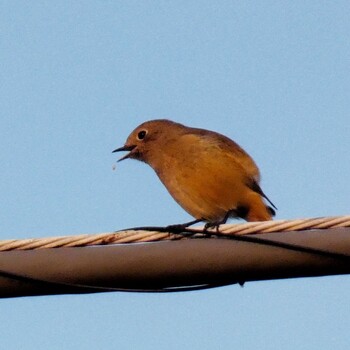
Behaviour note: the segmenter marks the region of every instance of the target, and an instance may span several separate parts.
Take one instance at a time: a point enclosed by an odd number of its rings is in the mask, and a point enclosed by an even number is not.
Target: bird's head
[[[128,153],[118,160],[118,162],[129,158],[142,161],[149,163],[151,159],[161,152],[169,140],[175,137],[179,130],[180,130],[184,127],[180,124],[168,120],[161,119],[157,120],[152,120],[143,123],[131,132],[123,146],[114,150],[113,153],[115,152],[128,151]]]

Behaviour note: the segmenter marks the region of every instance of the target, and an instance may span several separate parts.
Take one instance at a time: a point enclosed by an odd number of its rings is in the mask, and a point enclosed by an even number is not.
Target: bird
[[[207,227],[218,226],[231,218],[241,218],[247,221],[263,221],[272,220],[276,207],[265,194],[260,187],[260,171],[251,156],[233,140],[217,132],[188,126],[166,119],[157,119],[144,122],[133,130],[122,147],[117,148],[113,152],[127,151],[128,153],[118,160],[133,159],[144,162],[152,167],[170,194],[180,206],[196,219],[183,226],[191,225],[198,222],[206,222]]]

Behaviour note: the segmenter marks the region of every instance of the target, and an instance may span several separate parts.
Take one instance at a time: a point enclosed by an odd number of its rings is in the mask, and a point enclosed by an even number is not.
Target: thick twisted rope
[[[208,232],[215,237],[216,229],[210,229],[206,232],[204,227],[187,228],[181,231],[168,229],[164,227],[153,228],[145,227],[146,228],[130,229],[114,232],[95,234],[85,234],[70,236],[63,236],[55,237],[13,240],[4,240],[0,241],[0,251],[25,250],[65,247],[76,247],[102,245],[131,243],[144,242],[152,242],[164,240],[173,240],[184,239],[194,237],[203,237],[208,236]],[[345,227],[350,227],[350,215],[344,216],[327,217],[303,219],[267,221],[263,222],[254,222],[238,224],[230,224],[220,225],[219,231],[221,236],[227,236],[279,232],[297,231],[317,229],[327,229]]]

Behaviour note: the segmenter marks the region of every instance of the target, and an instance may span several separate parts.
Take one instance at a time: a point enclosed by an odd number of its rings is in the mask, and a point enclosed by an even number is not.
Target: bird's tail
[[[269,210],[274,217],[275,214],[275,210],[277,210],[277,208],[272,202],[266,195],[262,190],[259,184],[254,180],[249,186],[253,191],[259,194],[269,202],[269,203],[272,207],[267,206]]]
[[[246,199],[246,202],[244,206],[246,207],[247,211],[245,216],[244,219],[248,221],[265,221],[272,220],[272,218],[275,214],[275,213],[274,209],[266,205],[263,200],[261,195],[259,193],[251,191]]]

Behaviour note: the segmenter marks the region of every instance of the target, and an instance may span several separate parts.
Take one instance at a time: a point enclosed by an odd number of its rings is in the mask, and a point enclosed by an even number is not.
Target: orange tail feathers
[[[246,206],[248,210],[248,212],[245,218],[248,222],[255,221],[265,221],[272,220],[272,218],[274,211],[267,206],[264,202],[260,194],[259,194],[255,192],[250,192],[246,199],[245,207]]]

